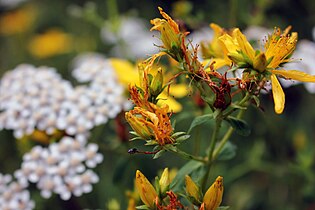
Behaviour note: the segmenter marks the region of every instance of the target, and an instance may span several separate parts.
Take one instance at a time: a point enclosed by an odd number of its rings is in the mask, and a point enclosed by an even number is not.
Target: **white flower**
[[[25,190],[25,189],[27,185],[20,184],[19,182],[12,182],[11,176],[10,175],[6,175],[0,174],[0,209],[3,210],[32,210],[35,206],[34,201],[30,200],[30,195],[29,191]]]
[[[29,182],[36,183],[37,188],[41,191],[41,197],[48,198],[54,193],[59,194],[62,199],[69,199],[71,195],[80,196],[84,193],[89,193],[92,189],[92,184],[97,183],[98,179],[97,175],[88,168],[93,168],[103,160],[103,156],[99,153],[97,153],[99,147],[95,144],[86,144],[86,142],[81,142],[69,137],[64,137],[57,143],[50,144],[47,149],[39,146],[34,147],[30,152],[25,154],[23,158],[23,162],[20,169],[14,174],[19,183],[25,183],[27,179]]]
[[[104,26],[101,31],[101,37],[104,43],[110,44],[114,46],[111,51],[112,56],[127,58],[135,60],[141,58],[145,58],[152,54],[157,53],[159,49],[153,43],[157,42],[158,39],[154,37],[155,32],[150,32],[149,27],[145,24],[146,22],[138,18],[132,17],[121,17],[119,21],[119,25],[114,25],[110,22],[107,22]]]

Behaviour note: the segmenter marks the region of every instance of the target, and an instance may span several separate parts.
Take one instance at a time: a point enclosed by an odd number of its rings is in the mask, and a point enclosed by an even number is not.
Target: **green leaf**
[[[232,108],[245,110],[248,108],[246,107],[237,105],[237,104],[232,103],[230,106]]]
[[[211,113],[212,114],[207,114],[200,116],[197,117],[193,120],[187,133],[190,133],[193,128],[199,125],[209,121],[209,120],[213,119],[213,114]]]
[[[247,136],[249,135],[251,131],[249,125],[243,120],[235,118],[235,117],[230,116],[225,119],[234,129],[235,129],[237,133],[243,136]]]
[[[150,145],[157,145],[158,144],[157,141],[153,140],[147,140],[145,145],[149,146]]]
[[[156,159],[162,156],[162,154],[166,152],[165,150],[160,150],[160,151],[153,155],[153,159]]]
[[[171,188],[174,192],[179,191],[180,191],[183,189],[184,185],[184,179],[185,175],[189,175],[193,172],[197,170],[204,165],[203,164],[203,163],[193,160],[191,160],[185,164],[177,173],[177,174],[173,180],[170,185],[170,190]]]
[[[190,135],[186,134],[188,135],[183,135],[177,138],[176,137],[176,142],[182,142],[190,138]]]
[[[220,153],[219,152],[218,160],[229,160],[233,158],[234,156],[235,158],[237,148],[236,145],[235,145],[228,141],[224,146]]]
[[[145,205],[140,205],[142,206],[137,206],[136,209],[149,210],[149,208]]]

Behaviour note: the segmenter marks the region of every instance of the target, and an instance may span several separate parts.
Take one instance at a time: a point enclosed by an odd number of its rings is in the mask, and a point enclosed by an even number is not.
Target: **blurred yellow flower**
[[[41,59],[51,57],[60,54],[66,53],[70,51],[72,49],[73,45],[72,46],[73,39],[70,34],[68,34],[64,32],[59,29],[49,29],[44,33],[33,37],[30,42],[28,48],[30,52],[33,56]]]
[[[28,6],[16,10],[5,13],[0,18],[0,34],[7,35],[11,35],[15,34],[22,33],[30,29],[36,17],[36,11],[34,7]]]

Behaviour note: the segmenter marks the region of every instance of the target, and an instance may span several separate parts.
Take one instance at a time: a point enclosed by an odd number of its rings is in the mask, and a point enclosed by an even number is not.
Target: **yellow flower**
[[[169,189],[170,183],[170,179],[169,172],[168,168],[166,168],[164,169],[159,181],[160,190],[162,195],[165,195],[166,193]]]
[[[223,177],[219,176],[218,176],[215,181],[207,191],[204,196],[203,200],[204,208],[206,210],[216,210],[220,205],[222,201],[223,191]]]
[[[156,18],[150,21],[154,26],[149,30],[153,31],[151,30],[156,30],[160,31],[161,35],[161,39],[164,45],[164,48],[168,50],[173,50],[175,46],[175,48],[180,48],[181,43],[179,34],[180,34],[179,26],[178,25],[170,16],[165,13],[161,7],[158,7],[159,10],[164,19]]]
[[[139,194],[142,201],[145,205],[151,209],[154,209],[156,201],[157,201],[158,197],[157,193],[153,186],[152,185],[144,175],[138,170],[136,172],[136,180],[135,182],[136,188]]]
[[[274,33],[271,35],[265,45],[265,52],[266,58],[269,63],[266,68],[271,72],[271,80],[272,90],[275,106],[274,104],[275,113],[280,114],[283,112],[285,104],[285,96],[281,86],[276,76],[278,75],[287,79],[291,79],[296,80],[303,82],[315,82],[315,76],[307,74],[307,73],[296,70],[275,70],[282,64],[290,61],[289,57],[293,52],[295,48],[297,41],[297,33],[292,33],[290,37],[289,33],[290,27],[289,27],[281,34],[280,29],[275,29]]]
[[[131,83],[131,85],[135,85],[135,84],[139,85],[139,75],[136,67],[130,62],[126,60],[117,58],[110,58],[111,65],[112,65],[118,77],[119,82],[127,88]]]
[[[247,40],[247,38],[241,32],[238,28],[237,28],[233,30],[232,35],[226,34],[222,35],[219,39],[222,41],[223,45],[224,51],[231,60],[238,65],[248,65],[247,67],[253,66],[253,62],[255,58],[255,51],[254,49]]]
[[[187,196],[191,197],[193,200],[195,205],[196,204],[201,203],[200,200],[201,200],[201,196],[200,189],[197,185],[191,178],[190,176],[186,175],[185,178],[185,183]]]
[[[173,128],[171,124],[170,117],[168,114],[168,107],[167,105],[160,107],[148,102],[145,104],[145,108],[137,107],[130,111],[126,113],[126,118],[129,124],[134,128],[134,124],[137,123],[138,126],[134,130],[137,134],[146,140],[154,140],[157,144],[161,145],[170,144],[174,143],[174,139],[172,137],[173,132]]]
[[[17,34],[18,33],[22,33],[30,29],[35,19],[36,15],[36,13],[35,8],[29,6],[27,7],[21,8],[16,10],[5,13],[0,19],[0,34],[9,35]]]
[[[255,51],[246,38],[240,31],[239,29],[234,29],[232,36],[225,34],[219,38],[226,48],[228,57],[234,62],[241,67],[245,67],[252,68],[259,72],[264,73],[268,80],[270,76],[272,86],[272,90],[275,106],[274,104],[275,113],[280,114],[283,112],[285,104],[285,96],[279,81],[275,75],[278,75],[287,79],[292,79],[304,82],[315,82],[315,76],[296,70],[277,70],[281,65],[291,61],[289,58],[295,48],[297,41],[297,33],[289,34],[290,28],[289,26],[283,33],[277,27],[274,31],[273,34],[269,35],[267,42],[266,42],[264,51]]]
[[[210,26],[213,30],[214,32],[214,36],[211,42],[210,43],[206,43],[202,42],[201,45],[201,50],[204,57],[205,58],[206,58],[203,64],[206,65],[209,63],[215,62],[213,67],[215,68],[213,69],[218,69],[224,66],[229,66],[231,65],[231,61],[227,56],[226,49],[223,47],[219,38],[220,37],[227,32],[217,24],[211,23]]]
[[[42,58],[46,58],[60,54],[62,54],[68,52],[72,49],[72,37],[68,34],[65,33],[58,29],[51,29],[40,35],[36,35],[30,42],[28,47],[31,54],[35,57],[42,59]]]

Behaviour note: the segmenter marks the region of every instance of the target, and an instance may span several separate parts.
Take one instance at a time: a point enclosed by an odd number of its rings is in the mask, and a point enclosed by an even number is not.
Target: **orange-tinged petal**
[[[215,210],[218,208],[222,201],[223,191],[223,177],[219,176],[218,176],[215,181],[207,191],[204,196],[203,201],[205,208],[205,210]]]
[[[296,70],[272,70],[271,72],[274,74],[280,75],[288,79],[292,79],[297,80],[303,82],[315,82],[315,75],[310,75],[304,72]]]
[[[272,74],[271,76],[272,90],[274,101],[274,107],[275,111],[277,114],[281,114],[283,112],[285,104],[285,95],[281,86],[276,76],[277,75]]]
[[[144,175],[138,170],[136,172],[136,179],[135,184],[141,199],[143,203],[151,209],[154,209],[155,203],[156,198],[157,200],[157,193],[152,185]]]

